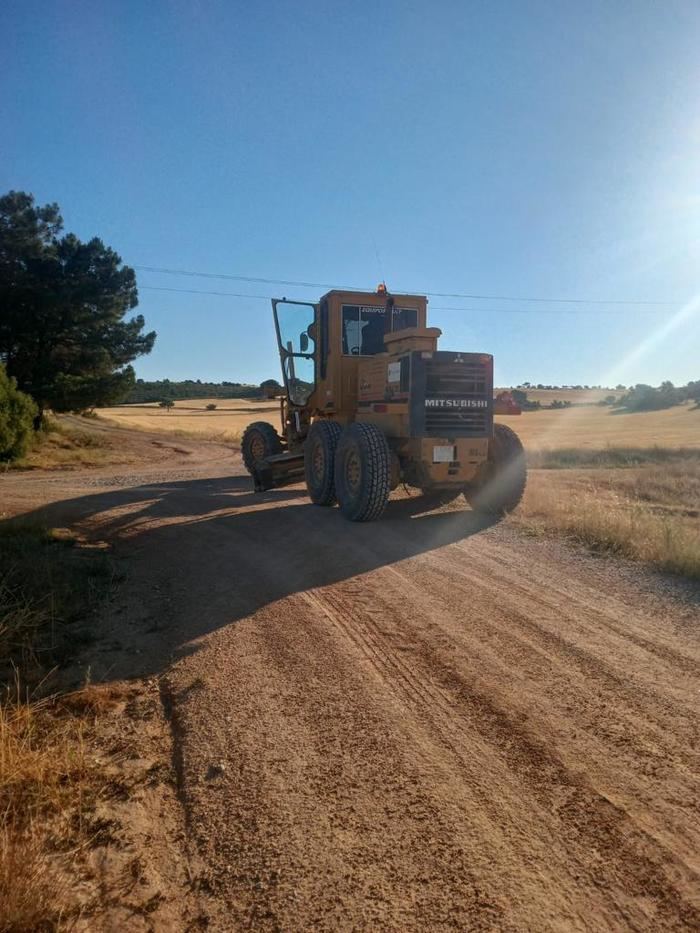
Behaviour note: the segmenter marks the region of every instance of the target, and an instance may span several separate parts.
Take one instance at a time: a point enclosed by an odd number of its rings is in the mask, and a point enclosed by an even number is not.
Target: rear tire
[[[341,512],[350,521],[371,521],[380,517],[386,506],[390,491],[390,451],[384,433],[374,425],[356,422],[350,424],[343,430],[338,443],[335,460],[335,489]]]
[[[339,438],[342,432],[341,424],[330,420],[318,420],[311,425],[304,446],[304,466],[306,485],[310,499],[314,504],[322,506],[333,506],[336,501],[335,478],[334,479],[335,456]]]
[[[254,476],[254,467],[257,462],[275,454],[281,453],[283,449],[282,442],[273,426],[266,422],[254,422],[245,429],[241,441],[241,451],[244,464],[250,474]]]
[[[521,442],[516,433],[506,425],[496,424],[494,428],[494,436],[489,446],[489,460],[484,476],[477,486],[466,490],[467,499],[475,510],[501,516],[515,510],[525,491],[527,476],[525,452]]]

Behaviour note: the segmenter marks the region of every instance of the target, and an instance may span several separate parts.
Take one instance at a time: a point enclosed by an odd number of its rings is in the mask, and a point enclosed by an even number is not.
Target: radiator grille
[[[486,434],[489,423],[490,415],[485,412],[466,412],[451,410],[428,409],[426,413],[425,424],[426,436],[482,436]]]
[[[468,398],[485,398],[487,394],[488,375],[483,365],[472,365],[434,362],[428,362],[426,373],[426,396]]]
[[[489,407],[480,409],[470,409],[466,407],[425,407],[424,436],[433,437],[486,436],[490,434],[492,422],[492,391],[490,366],[473,358],[456,363],[451,359],[442,359],[438,356],[426,362],[425,379],[425,399],[471,400],[486,401]]]

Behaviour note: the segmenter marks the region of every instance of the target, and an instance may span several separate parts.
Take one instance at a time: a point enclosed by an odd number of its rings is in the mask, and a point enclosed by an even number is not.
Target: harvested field
[[[582,448],[587,449],[610,447],[641,447],[700,448],[700,409],[689,403],[660,411],[628,413],[596,405],[563,409],[524,412],[521,416],[498,417],[498,420],[509,425],[517,432],[528,449]]]
[[[524,413],[520,416],[497,418],[513,427],[529,449],[573,447],[579,448],[624,447],[700,447],[700,410],[689,404],[657,412],[623,413],[592,403],[569,409],[545,410]],[[159,408],[157,404],[120,406],[102,410],[99,415],[119,424],[144,430],[178,432],[214,439],[236,441],[250,421],[267,420],[277,427],[279,422],[279,401],[259,401],[244,399],[199,399],[177,401],[171,411]],[[206,411],[207,404],[216,404],[216,410]],[[588,393],[579,393],[579,400],[589,398]]]
[[[156,403],[139,405],[127,405],[108,408],[100,411],[100,416],[121,425],[148,431],[161,431],[173,434],[180,432],[187,435],[232,442],[237,442],[248,424],[256,420],[266,420],[279,427],[279,400],[227,399],[176,400],[173,410],[165,410]],[[208,404],[216,404],[216,410],[206,410]]]

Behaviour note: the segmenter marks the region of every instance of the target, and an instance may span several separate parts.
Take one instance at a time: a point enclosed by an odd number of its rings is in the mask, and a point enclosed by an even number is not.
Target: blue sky
[[[0,192],[14,187],[61,205],[67,228],[84,238],[98,234],[131,264],[372,287],[383,277],[390,288],[491,295],[663,300],[667,306],[544,305],[525,301],[431,299],[432,306],[472,309],[432,312],[431,322],[443,328],[442,348],[494,352],[499,383],[686,382],[700,373],[700,240],[700,2],[686,2],[497,2],[260,2],[4,2],[0,10]],[[140,310],[159,335],[153,354],[135,363],[139,376],[256,381],[279,374],[268,301],[150,290],[144,286],[317,298],[322,290],[139,273]]]

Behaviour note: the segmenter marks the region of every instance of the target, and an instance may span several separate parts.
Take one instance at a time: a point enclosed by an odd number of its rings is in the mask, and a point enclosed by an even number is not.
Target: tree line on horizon
[[[230,399],[247,398],[260,398],[264,396],[266,387],[280,387],[276,380],[266,380],[260,384],[254,384],[225,381],[219,383],[190,379],[178,381],[166,379],[151,381],[138,379],[120,404],[145,404],[164,401],[206,398]]]
[[[603,407],[609,407],[622,411],[635,412],[660,410],[693,401],[700,410],[700,380],[689,381],[685,386],[676,387],[671,381],[664,381],[657,388],[647,384],[637,384],[627,388],[621,385],[617,386],[616,394],[608,394],[596,404]],[[569,407],[586,403],[568,400],[554,399],[548,404],[544,404],[538,399],[530,399],[524,386],[537,390],[542,389],[555,390],[559,388],[570,389],[602,389],[602,387],[564,387],[533,385],[524,382],[523,386],[510,390],[514,400],[523,410],[555,409]]]

